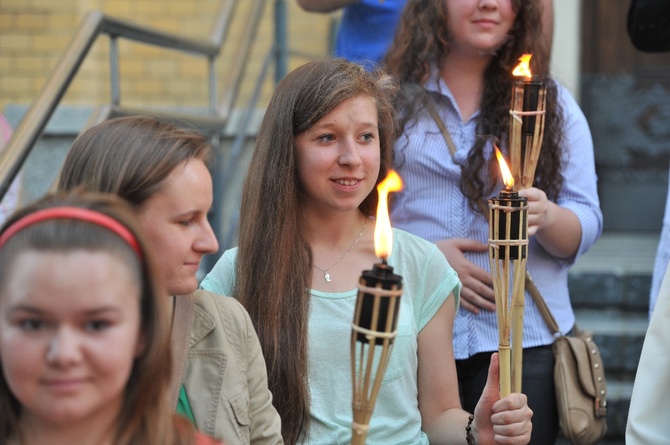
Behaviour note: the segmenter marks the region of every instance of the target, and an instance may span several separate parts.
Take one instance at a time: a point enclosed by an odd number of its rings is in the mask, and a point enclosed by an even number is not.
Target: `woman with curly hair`
[[[401,84],[400,100],[402,133],[395,145],[395,166],[406,184],[393,205],[391,219],[397,227],[436,243],[462,280],[461,305],[454,324],[454,347],[462,402],[466,410],[472,411],[484,388],[489,357],[498,347],[497,323],[487,247],[488,224],[480,205],[502,188],[499,168],[492,152],[494,135],[507,155],[510,100],[514,78],[511,73],[522,53],[532,53],[531,70],[543,79],[547,87],[547,110],[543,143],[533,186],[519,192],[528,199],[529,246],[528,269],[564,334],[570,332],[575,322],[567,285],[568,268],[598,239],[602,230],[602,219],[597,192],[592,138],[585,117],[568,91],[548,75],[549,50],[543,37],[541,0],[409,0],[393,44],[386,56],[386,68]],[[524,320],[523,389],[534,412],[532,444],[554,444],[558,429],[553,380],[552,335],[531,298],[527,296]],[[438,116],[448,131],[444,135],[437,124]]]

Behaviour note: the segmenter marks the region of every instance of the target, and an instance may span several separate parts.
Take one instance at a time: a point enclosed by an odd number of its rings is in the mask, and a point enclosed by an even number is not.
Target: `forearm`
[[[582,233],[581,224],[575,213],[568,209],[561,207],[555,203],[549,201],[549,207],[545,224],[537,231],[535,235],[538,241],[547,252],[556,257],[561,258],[570,258],[576,254],[581,242]]]
[[[446,411],[429,419],[424,419],[422,428],[428,437],[430,445],[466,445],[466,432],[465,428],[468,423],[468,418],[469,414],[465,411],[461,409],[454,408]]]
[[[331,12],[335,11],[341,8],[353,4],[358,3],[362,0],[297,0],[297,4],[305,10],[311,12],[320,12],[324,13]]]

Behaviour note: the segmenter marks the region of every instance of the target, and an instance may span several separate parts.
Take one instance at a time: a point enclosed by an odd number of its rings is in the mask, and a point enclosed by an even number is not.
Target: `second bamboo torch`
[[[524,284],[528,244],[527,227],[527,199],[513,190],[514,180],[500,151],[495,147],[496,155],[500,164],[506,188],[489,200],[489,238],[490,264],[496,303],[496,309],[498,321],[500,365],[500,393],[502,398],[512,391],[512,380],[516,382],[514,386],[515,392],[520,392],[521,362],[522,345],[514,345],[515,358],[513,362],[511,355],[510,334],[513,330],[519,333],[523,331],[523,311],[513,311],[516,304],[522,304],[525,290]],[[512,312],[522,315],[520,319],[513,319]]]
[[[389,192],[401,190],[402,186],[400,178],[395,171],[390,171],[387,177],[377,186],[379,198],[374,236],[375,251],[381,262],[374,265],[372,269],[364,271],[360,278],[352,328],[351,345],[351,361],[353,385],[353,416],[351,445],[364,445],[376,400],[388,363],[397,331],[397,326],[402,290],[402,277],[393,273],[393,268],[387,263],[392,247],[392,231],[388,213],[387,197]]]

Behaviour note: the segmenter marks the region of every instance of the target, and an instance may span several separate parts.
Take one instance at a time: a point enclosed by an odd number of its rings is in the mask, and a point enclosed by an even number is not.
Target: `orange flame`
[[[529,64],[532,54],[523,54],[519,59],[520,63],[513,69],[512,75],[518,77],[525,76],[528,80],[532,79],[532,74],[530,70]]]
[[[375,252],[378,257],[384,259],[388,259],[392,250],[392,246],[393,240],[390,220],[388,210],[388,196],[389,192],[401,191],[403,184],[401,178],[394,170],[390,170],[386,178],[377,185],[378,195],[378,205],[376,217],[376,223],[374,233],[374,238]]]
[[[496,145],[494,145],[495,153],[500,166],[501,172],[503,177],[503,181],[505,185],[508,190],[512,190],[514,186],[514,179],[512,174],[501,152]]]

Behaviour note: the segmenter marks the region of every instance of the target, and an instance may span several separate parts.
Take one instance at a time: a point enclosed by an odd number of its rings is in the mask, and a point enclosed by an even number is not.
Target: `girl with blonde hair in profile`
[[[112,195],[74,194],[49,196],[15,213],[0,230],[0,405],[0,443],[10,445],[55,444],[84,445],[201,445],[218,443],[196,431],[192,425],[169,408],[166,398],[171,376],[170,325],[168,302],[155,278],[151,254],[140,234],[138,225],[127,204]]]
[[[109,120],[87,130],[75,140],[67,156],[60,174],[58,187],[62,190],[80,189],[117,194],[132,204],[152,250],[156,253],[158,275],[173,312],[172,346],[175,357],[175,372],[170,393],[170,405],[192,420],[198,429],[231,445],[273,445],[282,443],[280,419],[272,403],[272,395],[268,388],[265,364],[257,335],[246,311],[236,300],[198,290],[197,272],[203,255],[217,252],[219,246],[206,216],[212,204],[212,179],[208,169],[212,148],[202,135],[147,116],[134,116]]]

